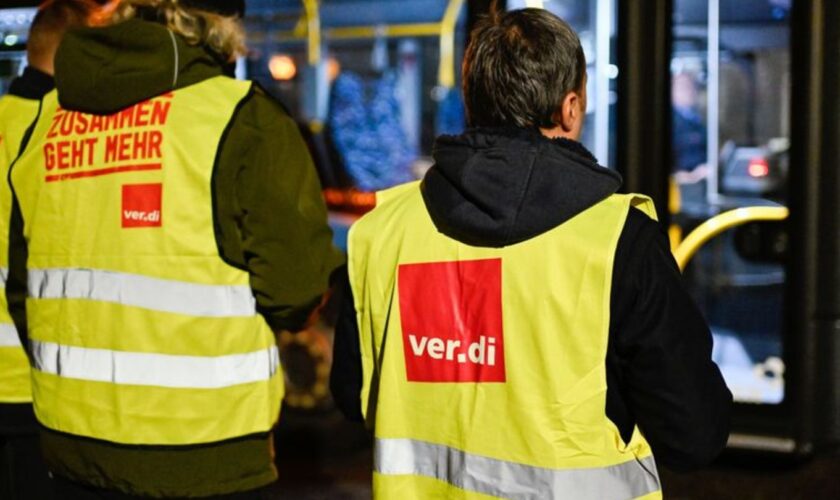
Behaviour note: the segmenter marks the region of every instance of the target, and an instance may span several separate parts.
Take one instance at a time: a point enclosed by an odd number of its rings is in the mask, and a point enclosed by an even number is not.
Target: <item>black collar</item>
[[[55,86],[53,77],[31,66],[27,66],[22,75],[14,80],[10,87],[9,94],[27,99],[40,100],[44,95],[52,90]]]
[[[511,245],[533,237],[561,224],[616,192],[621,184],[621,177],[615,172],[598,165],[594,157],[578,142],[566,139],[548,139],[535,129],[497,128],[472,128],[457,136],[442,136],[437,139],[434,152],[435,165],[426,173],[422,186],[424,202],[438,230],[448,236],[469,245],[491,247]]]

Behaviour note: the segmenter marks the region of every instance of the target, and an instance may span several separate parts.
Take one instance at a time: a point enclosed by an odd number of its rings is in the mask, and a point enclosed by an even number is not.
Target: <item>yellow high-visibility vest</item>
[[[8,244],[9,224],[12,200],[11,191],[8,185],[7,178],[9,167],[18,155],[25,132],[38,115],[39,101],[12,95],[7,95],[0,98],[0,403],[23,403],[32,402],[29,363],[20,342],[19,337],[8,311],[5,290],[5,284],[8,273]]]
[[[606,414],[606,365],[613,258],[630,206],[637,206],[653,218],[656,211],[648,198],[615,194],[541,236],[503,248],[471,247],[439,233],[427,212],[418,184],[409,184],[378,194],[376,208],[352,226],[349,238],[349,269],[356,309],[364,374],[361,407],[375,434],[374,497],[390,499],[463,498],[557,498],[596,499],[661,498],[660,483],[651,450],[637,428],[627,444]]]
[[[26,151],[12,169],[11,182],[21,207],[28,250],[28,286],[27,315],[33,365],[33,392],[36,417],[49,429],[118,443],[147,445],[181,445],[212,442],[269,431],[277,420],[284,388],[275,336],[258,312],[247,272],[224,262],[217,249],[213,216],[212,177],[217,151],[238,105],[250,94],[252,84],[218,76],[137,104],[107,117],[60,109],[55,91],[47,95]]]

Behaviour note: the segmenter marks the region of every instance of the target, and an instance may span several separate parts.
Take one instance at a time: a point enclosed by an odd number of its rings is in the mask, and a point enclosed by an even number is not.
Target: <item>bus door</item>
[[[838,4],[795,0],[674,0],[669,64],[670,84],[670,219],[672,240],[689,289],[706,316],[714,337],[713,355],[737,403],[728,447],[799,455],[810,453],[815,445],[838,442],[838,363],[840,359],[840,293],[838,207],[839,180],[837,170],[839,108],[833,104],[840,92],[836,75],[838,39],[825,36],[840,19]]]

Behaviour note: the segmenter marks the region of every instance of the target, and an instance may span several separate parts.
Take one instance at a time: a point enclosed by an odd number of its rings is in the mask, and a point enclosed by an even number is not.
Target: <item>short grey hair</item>
[[[586,69],[585,56],[578,36],[566,22],[546,10],[529,8],[499,14],[495,12],[481,20],[471,33],[471,40],[466,50],[462,70],[462,82],[467,118],[470,126],[508,126],[549,128],[555,126],[553,116],[565,97],[570,92],[582,90]]]

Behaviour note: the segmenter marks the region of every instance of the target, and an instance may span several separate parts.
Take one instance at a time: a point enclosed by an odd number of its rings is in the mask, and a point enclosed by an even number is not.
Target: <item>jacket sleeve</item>
[[[26,310],[26,301],[28,293],[28,273],[27,269],[28,255],[28,246],[24,232],[24,223],[21,210],[11,182],[11,171],[15,166],[13,161],[6,178],[1,181],[9,183],[12,200],[8,230],[8,273],[6,278],[5,289],[8,310],[19,336],[22,345],[32,365],[32,357],[28,339],[28,326]],[[37,120],[37,116],[27,129],[22,139],[17,152],[18,157],[23,154],[31,137],[32,131]],[[21,80],[16,80],[19,84]]]
[[[258,310],[273,329],[295,331],[303,328],[309,315],[319,304],[328,287],[330,274],[343,262],[343,255],[332,245],[332,233],[327,223],[327,214],[315,168],[296,124],[280,105],[258,91],[245,100],[234,118],[223,144],[214,175],[216,233],[222,257],[231,264],[248,271]]]
[[[671,253],[667,237],[659,225],[636,210],[632,210],[617,253],[625,253],[625,269],[616,269],[613,311],[616,320],[611,338],[620,366],[621,391],[638,426],[650,444],[658,463],[677,471],[689,470],[708,464],[724,449],[728,436],[732,397],[717,366],[711,359],[712,336],[703,316],[682,284],[682,277]],[[637,233],[628,237],[627,228],[634,225]]]
[[[346,269],[344,267],[338,281],[338,289],[340,304],[340,308],[335,330],[333,362],[330,378],[330,388],[335,404],[347,419],[354,421],[364,421],[361,409],[361,395],[363,376],[358,325],[357,326],[354,300]]]
[[[28,249],[23,230],[23,222],[17,199],[13,196],[9,230],[8,262],[9,268],[5,289],[8,309],[23,346],[28,346],[25,350],[29,356],[26,307],[27,289],[27,269]]]

